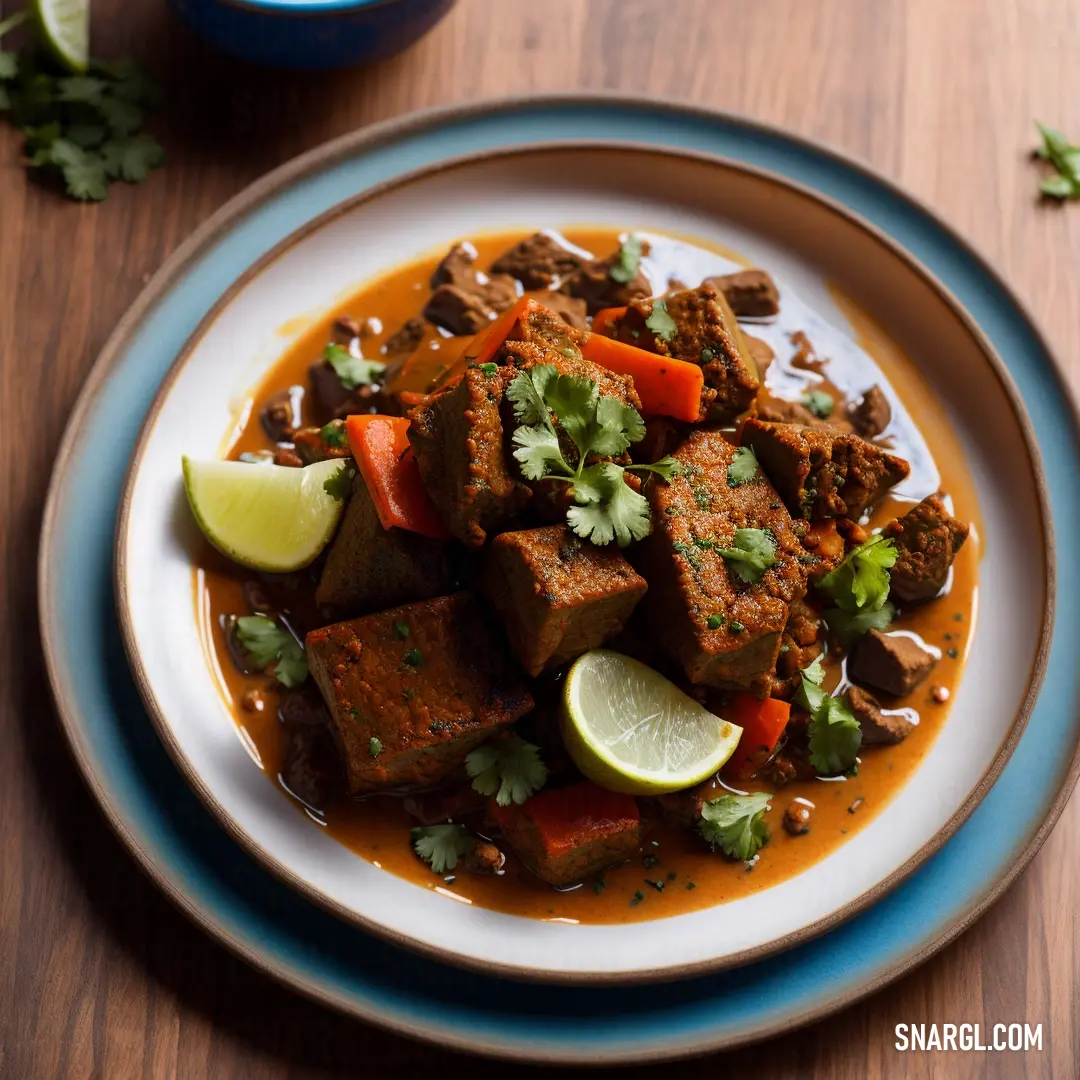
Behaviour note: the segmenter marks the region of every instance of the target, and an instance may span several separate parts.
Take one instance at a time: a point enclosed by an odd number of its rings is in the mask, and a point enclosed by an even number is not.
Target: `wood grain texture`
[[[1074,275],[1080,243],[1080,207],[1042,207],[1035,196],[1037,171],[1028,158],[1036,115],[1080,134],[1080,5],[1054,0],[573,0],[462,0],[444,24],[406,54],[361,72],[304,77],[260,72],[215,55],[189,36],[158,1],[94,0],[95,51],[100,55],[139,54],[168,87],[169,105],[157,124],[170,156],[168,166],[137,189],[118,186],[103,206],[79,207],[26,180],[12,131],[0,131],[0,561],[4,619],[0,646],[0,1078],[307,1080],[343,1076],[401,1080],[424,1073],[502,1077],[508,1066],[447,1055],[329,1013],[258,975],[196,930],[157,893],[112,836],[72,766],[51,707],[37,642],[33,566],[47,473],[79,386],[108,333],[149,276],[197,223],[264,171],[329,137],[418,107],[530,91],[607,88],[658,94],[746,112],[861,156],[936,207],[999,266],[1034,311],[1080,387],[1080,319]],[[744,1075],[842,1080],[1076,1077],[1080,1072],[1080,801],[1075,799],[1031,868],[980,923],[916,973],[837,1017],[758,1047],[684,1065],[679,1072],[692,1079]],[[897,1022],[1026,1022],[1044,1024],[1044,1049],[1026,1054],[897,1053],[891,1044]],[[540,1069],[513,1067],[515,1076],[539,1075]]]

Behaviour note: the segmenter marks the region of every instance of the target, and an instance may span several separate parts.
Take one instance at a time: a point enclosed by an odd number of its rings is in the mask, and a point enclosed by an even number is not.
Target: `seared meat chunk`
[[[648,586],[614,546],[597,547],[579,538],[564,524],[500,534],[491,545],[485,585],[487,596],[504,621],[512,645],[526,670],[534,677],[546,668],[556,668],[618,634]]]
[[[859,685],[873,687],[893,696],[901,696],[908,693],[924,680],[936,663],[937,657],[920,645],[917,639],[898,630],[887,634],[873,629],[859,639],[849,658],[847,671],[850,678]]]
[[[275,442],[292,442],[293,432],[302,425],[302,403],[305,390],[300,386],[293,386],[274,394],[263,408],[260,417],[262,425],[269,438]]]
[[[969,527],[950,515],[940,495],[934,494],[924,499],[903,516],[887,524],[882,533],[894,541],[898,552],[897,562],[890,571],[892,592],[902,600],[917,601],[935,596],[945,586],[950,566],[969,535]]]
[[[750,418],[743,427],[741,442],[753,449],[760,463],[793,515],[816,521],[826,518],[843,516],[856,520],[890,488],[907,477],[910,470],[907,462],[854,435],[789,424],[770,423]]]
[[[731,487],[727,473],[736,450],[719,432],[695,431],[675,455],[684,470],[668,484],[653,481],[648,488],[654,531],[631,552],[637,567],[650,585],[643,609],[653,625],[663,628],[665,648],[680,662],[691,683],[764,691],[778,653],[793,602],[804,595],[806,587],[805,554],[793,530],[793,522],[766,477],[759,472],[754,480]],[[758,582],[746,583],[726,564],[718,549],[731,547],[737,529],[765,530],[775,547],[775,563],[764,570]]]
[[[586,262],[570,277],[563,284],[562,289],[572,296],[584,299],[588,307],[588,314],[593,315],[604,308],[625,306],[632,300],[649,296],[652,290],[648,278],[639,270],[629,282],[618,281],[611,276],[611,271],[619,262],[620,251],[617,250],[608,256]],[[647,256],[649,249],[648,242],[642,242],[642,254]]]
[[[445,542],[399,528],[383,529],[363,476],[357,475],[353,482],[351,496],[326,560],[316,593],[317,604],[335,609],[340,617],[364,614],[407,602],[443,595],[453,589],[453,575]]]
[[[503,274],[518,279],[526,290],[548,289],[563,277],[574,272],[580,267],[582,260],[578,255],[564,248],[550,235],[540,232],[520,241],[497,258],[491,267],[492,273]]]
[[[350,414],[375,411],[382,402],[376,386],[361,385],[351,389],[346,388],[337,372],[328,360],[320,359],[308,366],[308,377],[317,414],[320,421],[336,418],[342,418]],[[353,347],[354,354],[358,354],[358,345]]]
[[[478,369],[468,369],[455,386],[430,398],[410,413],[409,437],[426,489],[451,533],[470,547],[482,547],[489,531],[506,523],[530,500],[531,492],[514,476],[505,450],[500,408],[506,386],[516,373],[508,368],[491,373]]]
[[[633,796],[608,791],[587,780],[569,787],[541,792],[520,805],[500,807],[492,801],[490,812],[507,839],[530,870],[554,886],[570,885],[613,864],[631,858],[640,843],[640,815]]]
[[[690,828],[696,828],[702,820],[702,810],[704,803],[718,797],[722,790],[718,792],[716,785],[711,778],[694,788],[661,795],[656,799],[664,815]]]
[[[698,288],[671,293],[659,300],[634,300],[613,327],[615,338],[651,352],[700,365],[704,376],[700,418],[726,423],[753,403],[759,384],[757,366],[750,357],[741,331],[723,296],[710,284]],[[661,302],[670,320],[661,323],[656,317]]]
[[[888,426],[891,420],[891,406],[883,391],[875,384],[869,388],[858,403],[851,406],[848,411],[849,418],[856,432],[865,439],[871,439],[881,434]]]
[[[587,334],[575,327],[556,310],[539,302],[529,305],[516,322],[507,339],[512,342],[522,342],[536,347],[548,349],[565,358],[581,359],[581,347],[587,339]]]
[[[770,274],[758,269],[749,269],[707,279],[705,284],[711,284],[722,292],[734,314],[740,318],[763,318],[778,315],[780,308],[778,290]]]
[[[283,739],[283,755],[280,775],[282,783],[293,795],[314,809],[321,810],[343,788],[343,769],[330,735],[329,714],[317,691],[312,687],[283,691],[279,703],[279,717]]]
[[[495,316],[512,305],[517,297],[517,289],[512,279],[504,275],[489,276],[478,273],[474,268],[475,252],[470,246],[458,244],[453,246],[433,273],[431,280],[433,291],[422,313],[426,320],[444,328],[456,335],[475,334],[488,325]]]
[[[822,651],[822,624],[814,609],[801,598],[792,603],[788,620],[783,633],[780,652],[776,665],[776,677],[781,680],[791,680],[791,685],[786,689],[792,693],[798,689],[798,672],[809,665]],[[788,692],[778,693],[774,687],[773,696],[789,697]]]
[[[382,348],[382,353],[388,362],[403,360],[415,352],[423,338],[424,332],[423,321],[414,318],[408,320],[393,334],[387,339]]]
[[[502,641],[489,629],[475,600],[468,593],[459,593],[312,630],[305,638],[310,671],[330,709],[334,729],[345,760],[349,794],[408,786],[433,787],[461,766],[467,754],[497,730],[511,724],[531,709],[533,702],[516,665]]]
[[[900,711],[885,712],[878,701],[870,694],[858,687],[852,686],[846,695],[851,709],[862,730],[862,745],[892,745],[900,742],[914,730],[915,724]]]
[[[587,312],[587,306],[584,300],[558,292],[544,291],[534,291],[527,294],[549,309],[557,313],[565,323],[577,330],[586,331],[588,327],[586,316]]]
[[[470,783],[455,787],[447,787],[434,791],[428,791],[406,796],[402,801],[405,812],[420,825],[424,826],[460,820],[465,817],[480,813],[487,806],[487,798],[473,789]]]
[[[505,864],[506,858],[503,852],[495,845],[489,841],[479,840],[474,848],[464,859],[464,868],[471,873],[482,874],[500,874]]]

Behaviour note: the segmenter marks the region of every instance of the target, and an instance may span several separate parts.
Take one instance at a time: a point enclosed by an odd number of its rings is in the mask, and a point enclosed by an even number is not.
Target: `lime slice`
[[[333,459],[298,468],[270,465],[255,465],[234,461],[196,461],[183,457],[185,488],[190,506],[203,533],[218,550],[241,565],[266,572],[290,572],[312,563],[332,537],[346,500],[336,499],[324,489],[325,481],[347,465],[340,459]]]
[[[84,73],[89,67],[89,0],[32,0],[32,7],[44,42],[56,59],[72,72]]]
[[[657,795],[690,787],[712,776],[735,750],[743,730],[719,718],[652,669],[631,658],[602,648],[584,654],[573,664],[565,682],[561,724],[564,743],[577,766],[588,777],[607,789],[639,795]]]

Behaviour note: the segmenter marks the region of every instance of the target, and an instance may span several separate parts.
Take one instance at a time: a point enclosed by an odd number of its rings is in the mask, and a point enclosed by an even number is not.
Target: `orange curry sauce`
[[[296,807],[354,852],[386,870],[461,901],[518,915],[573,922],[622,923],[673,915],[722,903],[769,887],[805,869],[836,848],[882,810],[919,765],[948,715],[948,698],[959,680],[976,613],[976,574],[980,553],[980,527],[973,487],[944,411],[907,358],[871,318],[834,289],[832,298],[855,331],[856,338],[894,388],[927,443],[943,489],[953,497],[956,517],[973,524],[971,536],[957,558],[947,595],[902,615],[893,626],[914,631],[943,654],[930,678],[904,700],[886,705],[915,709],[921,723],[900,745],[863,748],[856,775],[829,781],[794,782],[779,790],[766,817],[772,835],[751,869],[711,851],[696,835],[662,818],[646,818],[640,856],[571,891],[558,892],[528,872],[508,849],[505,874],[493,878],[459,871],[449,883],[413,855],[402,799],[389,795],[339,801],[320,816],[297,801]],[[428,294],[428,277],[442,255],[440,251],[382,275],[306,327],[244,405],[246,419],[227,448],[227,457],[274,447],[259,423],[260,406],[274,393],[295,384],[307,385],[307,368],[331,338],[331,323],[339,313],[381,320],[383,333],[364,341],[365,356],[378,356],[377,347],[409,318],[416,317]],[[209,659],[218,675],[221,691],[252,757],[270,781],[278,785],[282,749],[272,678],[239,674],[229,657],[221,617],[247,613],[242,586],[252,576],[207,547],[195,570],[196,604]],[[423,391],[458,357],[468,338],[452,338],[427,325],[424,339],[394,387]],[[690,282],[702,256],[716,259],[719,273],[731,271],[730,255],[672,239],[670,258],[654,271],[654,289],[662,291],[667,281],[655,277],[678,277],[679,251],[691,256],[684,281]],[[620,235],[612,229],[572,228],[562,234],[571,244],[603,255],[618,245]],[[795,797],[811,801],[816,807],[810,834],[792,837],[780,826],[784,810]],[[472,239],[482,268],[528,232],[522,230]],[[912,504],[889,499],[877,508],[871,525],[879,526]],[[261,713],[241,708],[244,692],[257,687],[267,702]],[[838,663],[827,663],[826,687],[835,686],[841,674]],[[863,388],[877,380],[862,358]],[[897,440],[893,451],[906,458],[913,450]],[[743,791],[762,787],[749,780],[738,785]],[[296,319],[282,333],[296,334]]]

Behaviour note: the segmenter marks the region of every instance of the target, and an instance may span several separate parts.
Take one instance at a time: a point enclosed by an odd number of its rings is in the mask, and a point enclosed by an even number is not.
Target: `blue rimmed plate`
[[[1025,865],[1059,811],[1076,773],[1078,673],[1072,663],[1077,627],[1059,624],[1041,699],[999,782],[954,840],[888,898],[826,937],[740,971],[739,981],[705,978],[674,983],[661,996],[645,988],[545,990],[452,970],[381,944],[307,904],[252,863],[213,824],[176,773],[146,720],[123,662],[109,591],[113,519],[128,456],[157,385],[204,315],[250,266],[288,235],[351,195],[448,158],[521,144],[606,139],[724,156],[784,176],[848,207],[911,252],[960,300],[1006,363],[1035,423],[1057,530],[1068,536],[1076,525],[1079,454],[1072,408],[1043,344],[1003,285],[942,224],[858,166],[778,132],[736,119],[648,102],[564,98],[420,115],[341,140],[274,173],[224,209],[179,251],[124,320],[94,371],[65,441],[50,497],[41,557],[42,619],[47,657],[64,723],[85,773],[114,824],[155,879],[194,917],[257,964],[298,988],[356,1014],[448,1045],[549,1060],[640,1061],[742,1042],[823,1014],[895,977],[960,931]],[[1067,597],[1079,573],[1063,564],[1055,587]]]

